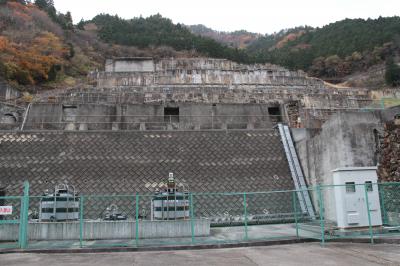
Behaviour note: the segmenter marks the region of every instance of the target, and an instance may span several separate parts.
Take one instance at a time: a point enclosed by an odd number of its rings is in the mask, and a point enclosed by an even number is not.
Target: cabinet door
[[[356,186],[355,182],[346,182],[345,185],[345,209],[347,221],[348,226],[359,226],[365,214],[365,212],[362,207],[362,203],[364,198],[362,194],[364,188],[360,186]]]

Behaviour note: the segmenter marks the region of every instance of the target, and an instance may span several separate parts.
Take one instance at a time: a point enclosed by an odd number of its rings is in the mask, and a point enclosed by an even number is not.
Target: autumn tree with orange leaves
[[[4,35],[0,31],[0,74],[9,80],[14,80],[20,84],[25,85],[35,84],[49,80],[49,73],[54,73],[54,69],[61,69],[66,62],[65,58],[68,56],[69,48],[65,46],[61,38],[50,32],[44,31],[40,31],[29,34],[21,34],[21,37],[16,33],[11,36]],[[32,5],[23,5],[17,2],[8,2],[7,9],[10,15],[14,18],[10,23],[19,24],[29,24],[32,20],[32,14],[37,14],[38,12],[36,7]],[[55,78],[52,74],[50,78]]]

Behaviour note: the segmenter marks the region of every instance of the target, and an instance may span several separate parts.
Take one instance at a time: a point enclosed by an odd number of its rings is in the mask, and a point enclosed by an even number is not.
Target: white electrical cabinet
[[[334,192],[336,211],[337,226],[341,228],[362,227],[369,226],[368,209],[369,208],[371,224],[373,226],[378,226],[382,225],[381,211],[379,198],[379,194],[377,182],[377,167],[347,167],[333,170]],[[368,208],[367,207],[367,198],[368,200]]]

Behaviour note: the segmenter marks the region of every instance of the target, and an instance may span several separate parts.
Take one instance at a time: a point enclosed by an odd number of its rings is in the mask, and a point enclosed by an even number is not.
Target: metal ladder
[[[297,191],[297,195],[301,209],[303,213],[308,213],[309,217],[315,220],[315,214],[307,188],[307,187],[297,154],[294,146],[289,127],[286,125],[278,124],[279,131],[284,148],[287,159],[294,184]]]

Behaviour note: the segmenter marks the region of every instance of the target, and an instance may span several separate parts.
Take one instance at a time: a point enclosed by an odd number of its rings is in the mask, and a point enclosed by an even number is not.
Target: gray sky
[[[203,24],[216,30],[225,31],[231,31],[243,29],[254,32],[263,33],[271,33],[284,29],[302,25],[321,26],[347,18],[376,18],[380,16],[389,16],[400,15],[400,0],[331,0],[327,1],[321,0],[276,0],[272,1],[264,0],[201,0],[195,1],[173,0],[54,0],[57,10],[62,12],[71,11],[75,24],[82,18],[89,19],[100,13],[116,14],[124,18],[133,18],[141,15],[145,17],[158,13],[173,20],[174,23],[183,23],[188,25],[197,24]]]

